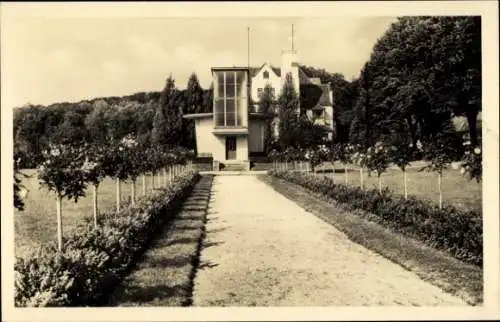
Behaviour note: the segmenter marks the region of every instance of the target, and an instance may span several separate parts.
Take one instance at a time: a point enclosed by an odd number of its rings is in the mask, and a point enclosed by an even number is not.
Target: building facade
[[[270,84],[275,98],[279,97],[287,73],[291,73],[296,92],[300,93],[301,105],[306,105],[306,114],[317,124],[333,129],[333,115],[332,92],[328,84],[323,84],[317,79],[308,77],[302,70],[297,61],[297,53],[293,51],[288,51],[283,54],[280,69],[266,62],[261,67],[215,67],[211,68],[213,80],[213,113],[186,114],[184,118],[194,120],[195,124],[196,143],[198,156],[212,156],[215,164],[238,165],[245,169],[249,169],[251,156],[265,153],[266,124],[270,116],[259,111],[258,103],[266,85]],[[278,135],[276,117],[274,123],[274,136]]]

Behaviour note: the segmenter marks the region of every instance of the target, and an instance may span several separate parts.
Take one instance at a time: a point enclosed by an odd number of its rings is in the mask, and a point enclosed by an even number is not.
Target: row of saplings
[[[57,194],[58,222],[58,244],[50,243],[39,248],[37,252],[23,258],[17,257],[15,267],[15,306],[82,306],[103,304],[109,291],[118,283],[147,245],[153,235],[165,221],[170,219],[199,178],[189,162],[190,152],[180,149],[172,149],[167,152],[156,149],[143,150],[130,138],[104,146],[53,146],[45,154],[45,160],[39,168],[39,177],[44,185]],[[62,239],[61,198],[77,199],[84,196],[87,185],[92,185],[94,193],[94,220],[85,220]],[[133,184],[139,176],[143,175],[143,192],[146,193],[144,173],[158,174],[163,172],[163,183],[158,185],[155,193],[147,194],[137,200],[133,188],[130,207],[120,207],[120,182],[125,181]],[[117,183],[117,212],[97,217],[96,193],[100,182],[107,176],[114,178]]]
[[[482,152],[480,146],[471,146],[469,142],[464,142],[461,151],[452,151],[444,144],[423,144],[418,140],[416,146],[409,144],[390,144],[379,141],[374,146],[363,149],[359,145],[345,144],[336,144],[329,147],[325,145],[312,149],[304,150],[291,147],[279,152],[271,151],[270,156],[273,160],[273,169],[312,170],[323,162],[339,161],[344,164],[345,181],[348,185],[348,165],[355,165],[359,167],[360,179],[360,188],[364,189],[363,176],[364,169],[376,173],[378,180],[378,191],[382,193],[382,176],[392,164],[396,165],[403,173],[404,198],[408,200],[407,168],[414,159],[416,154],[422,155],[426,165],[420,169],[436,172],[437,176],[439,198],[438,207],[443,208],[443,198],[442,183],[444,171],[452,164],[461,174],[478,181],[482,181]],[[307,166],[303,167],[302,163],[296,161],[306,161],[311,164],[312,169]]]
[[[313,192],[322,194],[351,209],[363,210],[363,212],[357,212],[392,229],[423,241],[433,247],[444,250],[462,261],[476,265],[481,266],[483,261],[483,242],[482,215],[476,211],[466,211],[447,205],[442,205],[442,193],[440,188],[439,205],[407,195],[406,175],[404,178],[404,195],[394,194],[387,189],[381,189],[381,174],[386,171],[391,161],[401,168],[404,173],[411,160],[409,157],[412,145],[405,150],[379,143],[363,153],[358,152],[352,145],[337,146],[341,151],[332,151],[325,148],[303,153],[292,148],[274,155],[277,160],[288,162],[303,158],[311,162],[313,166],[318,164],[335,154],[346,166],[347,177],[347,163],[354,163],[360,166],[361,185],[356,187],[335,183],[333,177],[319,176],[312,176],[302,172],[288,171],[281,166],[276,167],[270,173],[275,176],[305,187]],[[480,181],[482,161],[480,147],[471,147],[466,143],[465,151],[461,161],[460,172]],[[437,172],[439,185],[444,170],[452,161],[452,155],[446,153],[446,149],[440,151],[433,148],[418,146],[428,163],[427,168]],[[376,172],[379,179],[379,189],[363,189],[362,167],[366,167],[371,171]]]

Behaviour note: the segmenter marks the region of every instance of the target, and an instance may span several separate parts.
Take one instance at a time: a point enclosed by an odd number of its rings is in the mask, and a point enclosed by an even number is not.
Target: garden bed
[[[97,306],[105,302],[107,297],[133,266],[139,257],[149,245],[152,239],[174,216],[200,177],[197,173],[190,171],[176,177],[171,185],[142,200],[134,206],[124,209],[116,214],[108,214],[101,217],[97,228],[91,223],[82,223],[64,243],[63,251],[58,253],[56,244],[43,245],[36,253],[16,259],[15,268],[15,306]]]

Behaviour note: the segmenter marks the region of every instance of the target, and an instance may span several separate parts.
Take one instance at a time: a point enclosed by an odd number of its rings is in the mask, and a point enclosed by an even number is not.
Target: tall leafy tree
[[[88,114],[84,122],[86,127],[89,134],[90,140],[97,143],[103,144],[111,139],[112,132],[108,129],[112,118],[114,114],[113,108],[104,100],[98,100],[93,103],[93,108],[92,113]]]
[[[80,114],[75,111],[70,110],[65,113],[64,117],[64,121],[59,125],[57,132],[57,136],[52,140],[64,144],[71,143],[82,143],[86,140],[87,132],[85,126],[85,120],[84,116]]]
[[[421,138],[432,137],[441,132],[451,115],[465,115],[469,121],[469,130],[472,143],[477,144],[476,118],[481,108],[481,38],[480,34],[481,22],[479,17],[403,17],[398,19],[376,43],[369,61],[360,77],[366,79],[365,74],[370,74],[369,80],[363,85],[372,93],[366,102],[370,107],[375,130],[374,137],[386,135],[390,130],[392,110],[397,109],[403,114],[408,125],[407,128],[414,142]]]
[[[147,102],[149,103],[144,104],[140,109],[136,111],[136,118],[138,123],[137,128],[137,136],[139,145],[144,149],[150,146],[151,140],[151,134],[153,126],[153,121],[155,113],[157,106],[157,101],[152,99]]]
[[[333,142],[346,143],[349,141],[349,132],[351,124],[353,120],[354,114],[354,107],[358,98],[359,94],[359,79],[355,79],[342,89],[339,97],[335,100],[334,105],[333,111],[334,133]]]

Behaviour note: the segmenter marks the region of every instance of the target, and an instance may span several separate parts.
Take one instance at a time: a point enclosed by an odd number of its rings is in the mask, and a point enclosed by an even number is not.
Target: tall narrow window
[[[218,71],[214,73],[214,116],[215,126],[219,127],[223,126],[232,127],[241,126],[246,127],[247,100],[247,73],[243,71],[236,71]]]
[[[264,79],[268,79],[269,77],[269,72],[268,71],[264,71],[263,76]]]

